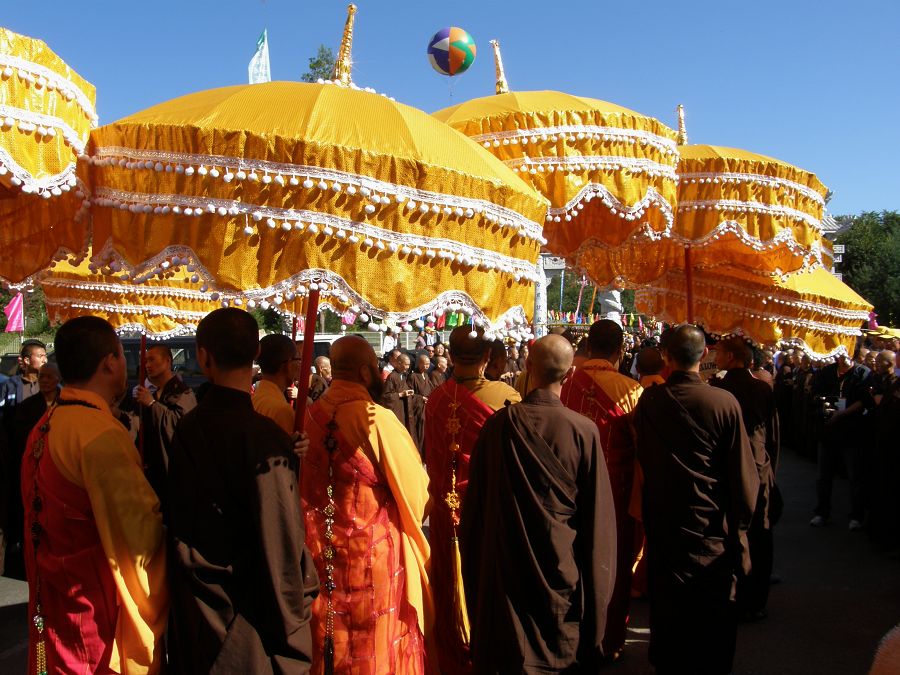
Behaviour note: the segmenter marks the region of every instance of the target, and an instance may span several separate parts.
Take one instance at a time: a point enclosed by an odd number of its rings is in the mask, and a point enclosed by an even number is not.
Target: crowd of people
[[[146,351],[146,379],[128,391],[124,350],[109,323],[86,316],[64,323],[55,339],[55,363],[48,363],[45,346],[32,341],[21,348],[20,374],[1,383],[5,571],[29,582],[29,672],[322,673],[510,673],[593,672],[622,655],[631,599],[644,594],[650,602],[650,659],[658,673],[725,675],[732,670],[739,621],[764,620],[775,552],[772,533],[782,511],[776,471],[782,443],[816,456],[819,466],[814,527],[828,523],[833,475],[845,465],[852,485],[851,531],[865,527],[888,547],[900,544],[895,437],[900,402],[895,343],[819,365],[790,350],[768,355],[736,337],[716,342],[688,323],[654,335],[630,336],[616,321],[600,320],[582,334],[551,334],[525,345],[486,340],[482,329],[456,327],[445,344],[424,330],[408,352],[388,333],[381,356],[358,334],[339,338],[310,374],[301,373],[298,345],[284,334],[260,337],[253,317],[238,309],[220,309],[202,319],[196,334],[197,360],[209,384],[195,393],[174,374],[170,349],[157,343]],[[294,433],[295,382],[310,376],[310,400],[304,434]]]

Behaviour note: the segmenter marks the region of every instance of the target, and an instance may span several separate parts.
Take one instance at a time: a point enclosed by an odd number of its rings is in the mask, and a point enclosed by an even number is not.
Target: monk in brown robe
[[[424,417],[425,403],[424,396],[416,393],[410,371],[410,358],[405,354],[401,354],[395,358],[394,370],[390,372],[384,382],[384,389],[380,401],[381,405],[391,410],[406,428],[421,454],[424,443]]]
[[[757,466],[760,483],[755,512],[747,534],[752,570],[749,575],[741,575],[738,580],[737,593],[738,610],[744,620],[756,620],[765,618],[773,563],[773,536],[769,514],[770,494],[774,488],[780,438],[778,414],[773,390],[768,384],[754,377],[750,371],[753,360],[752,348],[740,337],[721,340],[716,346],[716,362],[718,369],[727,371],[723,378],[712,378],[712,384],[733,394],[740,405],[744,424]]]
[[[610,477],[616,510],[617,549],[618,553],[616,587],[608,610],[604,653],[611,659],[618,658],[625,644],[631,589],[632,570],[640,547],[635,544],[635,521],[629,512],[635,472],[635,450],[632,423],[633,412],[643,390],[636,380],[619,373],[619,365],[625,350],[624,332],[620,324],[610,320],[599,320],[592,325],[586,338],[590,358],[581,365],[562,388],[561,399],[567,407],[593,420],[599,429],[603,452]]]
[[[616,575],[615,509],[597,425],[563,406],[559,398],[563,381],[571,371],[574,349],[564,337],[550,334],[534,343],[526,365],[537,387],[521,402],[497,413],[486,422],[471,457],[469,484],[460,525],[463,573],[471,626],[471,649],[474,673],[508,673],[595,672],[604,659],[603,648],[607,608]]]
[[[503,382],[487,380],[483,375],[490,357],[491,343],[485,340],[483,330],[466,326],[453,329],[449,341],[454,367],[453,377],[433,391],[426,406],[426,441],[425,450],[432,508],[430,516],[431,577],[435,608],[434,638],[440,670],[445,675],[472,672],[468,651],[468,628],[456,540],[460,509],[464,500],[469,477],[469,459],[479,432],[487,419],[508,402],[517,403],[522,399],[513,388]]]
[[[642,516],[647,538],[650,606],[650,660],[659,675],[724,675],[731,672],[736,640],[737,612],[732,600],[737,572],[750,570],[745,534],[752,519],[759,487],[758,472],[741,417],[741,408],[732,394],[702,382],[698,366],[707,353],[703,331],[689,324],[676,327],[665,343],[664,356],[671,371],[666,383],[644,391],[635,411],[637,454],[644,476]]]
[[[309,672],[313,656],[310,627],[312,603],[319,587],[314,562],[305,546],[304,522],[298,498],[298,462],[291,438],[271,419],[255,412],[250,393],[254,360],[259,350],[258,327],[251,314],[234,307],[213,311],[200,322],[196,335],[198,362],[211,385],[196,407],[185,415],[177,427],[169,464],[167,521],[169,526],[172,609],[169,624],[169,671],[175,673],[301,674]]]

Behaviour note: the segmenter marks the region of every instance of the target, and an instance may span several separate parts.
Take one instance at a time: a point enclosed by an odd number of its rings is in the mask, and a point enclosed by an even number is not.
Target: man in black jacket
[[[867,406],[871,406],[872,401],[869,390],[873,382],[871,370],[862,365],[856,364],[847,354],[840,354],[835,362],[821,369],[813,382],[812,395],[836,401],[832,412],[828,412],[818,452],[817,505],[810,525],[817,528],[823,525],[830,519],[832,484],[837,467],[843,459],[849,474],[851,489],[851,509],[849,527],[851,531],[862,529],[867,505],[866,482],[867,459],[866,448],[862,446],[865,436],[865,415]]]

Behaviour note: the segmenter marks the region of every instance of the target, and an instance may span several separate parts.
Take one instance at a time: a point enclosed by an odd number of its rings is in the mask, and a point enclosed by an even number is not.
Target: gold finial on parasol
[[[680,104],[676,107],[678,119],[678,137],[677,141],[679,145],[688,145],[688,139],[685,122],[684,106]]]
[[[353,28],[354,18],[357,7],[352,3],[348,5],[348,14],[337,58],[335,64],[333,80],[342,85],[347,86],[351,85],[351,69],[352,65],[351,54],[353,35]]]
[[[490,43],[493,48],[495,60],[496,80],[496,94],[500,95],[501,94],[509,93],[509,86],[506,78],[501,56],[499,42],[496,40],[490,40]]]

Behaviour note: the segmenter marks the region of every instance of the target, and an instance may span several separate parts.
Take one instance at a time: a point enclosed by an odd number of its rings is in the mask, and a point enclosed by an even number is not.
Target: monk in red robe
[[[375,354],[371,346],[359,336],[346,336],[331,345],[333,379],[330,388],[310,407],[307,427],[311,445],[302,465],[300,491],[302,509],[306,517],[307,545],[314,558],[322,590],[312,606],[313,673],[365,673],[369,675],[415,675],[429,671],[424,640],[430,635],[433,613],[426,566],[430,553],[422,528],[428,499],[427,478],[417,449],[405,427],[392,412],[372,402],[380,399],[382,383]]]
[[[591,326],[587,338],[589,358],[563,386],[561,400],[568,407],[594,420],[598,427],[612,487],[616,514],[617,542],[617,568],[615,588],[607,611],[607,622],[602,651],[611,660],[619,656],[625,644],[632,571],[635,560],[635,522],[629,511],[635,468],[635,448],[632,424],[633,413],[643,389],[636,381],[618,372],[618,366],[625,349],[623,328],[612,320],[599,320]]]
[[[430,518],[430,540],[432,548],[431,575],[435,606],[435,622],[434,637],[440,672],[446,675],[471,672],[468,642],[468,621],[465,604],[456,532],[469,478],[468,466],[472,450],[484,423],[507,402],[517,403],[522,400],[517,391],[504,382],[486,380],[484,373],[490,359],[491,343],[485,340],[482,330],[466,326],[453,329],[449,342],[454,368],[453,377],[432,392],[426,405],[425,424],[425,448],[432,506]]]

